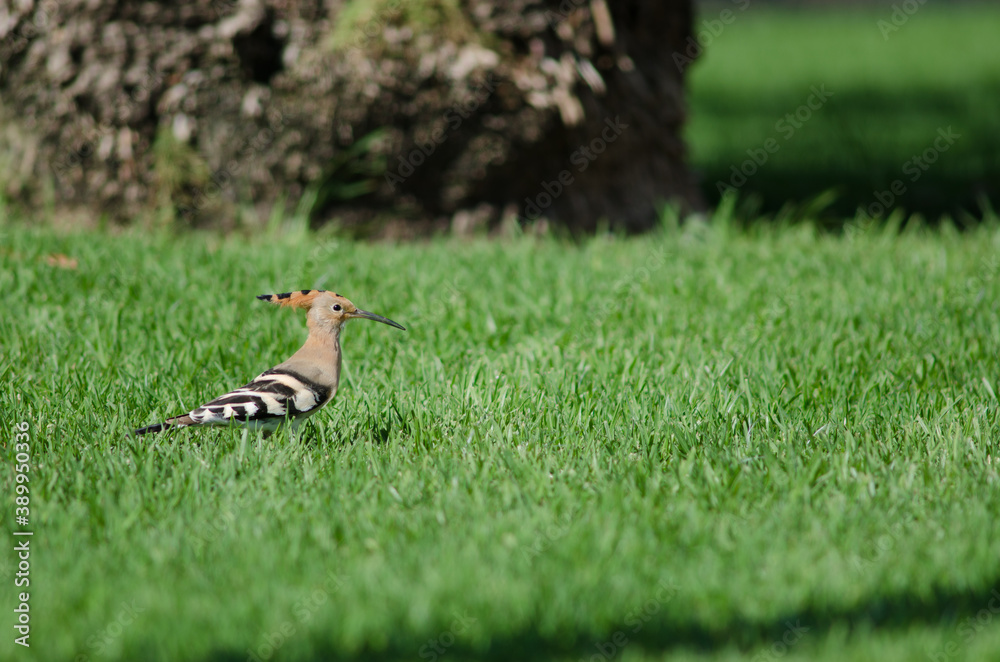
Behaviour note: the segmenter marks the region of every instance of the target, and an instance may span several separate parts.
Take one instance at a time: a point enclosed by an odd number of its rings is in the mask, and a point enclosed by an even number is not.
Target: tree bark
[[[364,233],[495,227],[505,218],[548,219],[579,231],[591,231],[603,222],[635,231],[653,226],[658,205],[670,199],[689,209],[702,205],[686,164],[681,129],[685,118],[683,53],[692,54],[690,1],[518,0],[199,0],[187,3],[71,0],[23,0],[0,10],[0,151],[12,157],[0,163],[5,196],[28,206],[42,203],[50,181],[56,204],[127,219],[150,214],[182,219],[193,225],[234,226],[248,203],[265,219],[275,204],[308,212],[315,224],[333,219]]]

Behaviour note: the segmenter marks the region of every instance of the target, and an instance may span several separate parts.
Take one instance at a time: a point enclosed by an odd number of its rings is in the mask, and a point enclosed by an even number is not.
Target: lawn
[[[755,154],[759,157],[746,170],[755,171],[739,189],[746,206],[773,212],[791,201],[809,200],[827,190],[836,194],[829,224],[877,201],[876,194],[890,191],[892,182],[900,178],[907,189],[890,203],[935,219],[940,213],[980,212],[983,197],[1000,204],[1000,50],[994,37],[1000,21],[1000,7],[994,4],[898,2],[894,5],[920,9],[895,15],[891,4],[846,10],[842,7],[804,11],[778,10],[744,0],[703,5],[695,26],[704,43],[703,54],[689,69],[690,119],[687,130],[692,162],[701,175],[704,194],[711,203],[719,200],[718,182],[730,183],[734,165],[738,168]],[[928,168],[910,162],[934,146],[939,131],[949,129],[958,136],[944,151],[928,155]],[[760,151],[767,140],[773,139],[772,150]]]
[[[739,228],[723,208],[709,225],[671,223],[641,238],[598,237],[579,244],[527,237],[369,245],[289,228],[261,238],[130,231],[65,232],[28,226],[0,212],[0,286],[7,302],[0,320],[0,437],[4,527],[14,529],[14,426],[26,422],[30,441],[30,650],[13,644],[14,592],[7,591],[0,660],[531,660],[776,659],[979,660],[1000,650],[1000,486],[996,453],[1000,383],[1000,225],[995,219],[969,232],[911,226],[903,232],[862,223],[834,236],[806,224]],[[356,320],[345,331],[345,374],[337,400],[295,435],[261,436],[223,428],[130,439],[128,430],[195,407],[286,357],[304,339],[304,316],[257,301],[254,295],[314,286],[335,289],[359,305],[407,325],[407,332]],[[0,573],[10,587],[18,563],[11,536]]]

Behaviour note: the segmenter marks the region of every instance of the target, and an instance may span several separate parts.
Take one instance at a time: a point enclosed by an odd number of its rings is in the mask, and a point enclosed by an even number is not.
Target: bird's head
[[[403,326],[385,317],[359,309],[348,299],[333,292],[322,290],[302,290],[280,294],[260,295],[256,298],[283,306],[307,309],[310,325],[317,325],[322,328],[338,329],[349,320],[354,318],[367,319],[383,323],[404,330]]]

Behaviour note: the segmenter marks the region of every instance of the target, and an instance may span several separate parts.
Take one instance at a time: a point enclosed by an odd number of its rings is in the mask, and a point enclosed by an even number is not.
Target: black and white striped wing
[[[285,420],[303,418],[310,415],[323,406],[332,397],[331,389],[306,378],[291,370],[276,368],[263,373],[246,385],[222,396],[192,411],[189,415],[195,424],[210,425],[224,425],[236,422],[274,429]]]

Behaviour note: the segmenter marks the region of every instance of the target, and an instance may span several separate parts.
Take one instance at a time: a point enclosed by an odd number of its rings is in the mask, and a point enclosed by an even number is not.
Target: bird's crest
[[[305,309],[307,310],[311,308],[316,297],[326,292],[326,290],[312,289],[314,290],[304,290],[275,294],[257,295],[258,299],[270,302],[282,306]],[[334,296],[340,296],[335,293]]]

